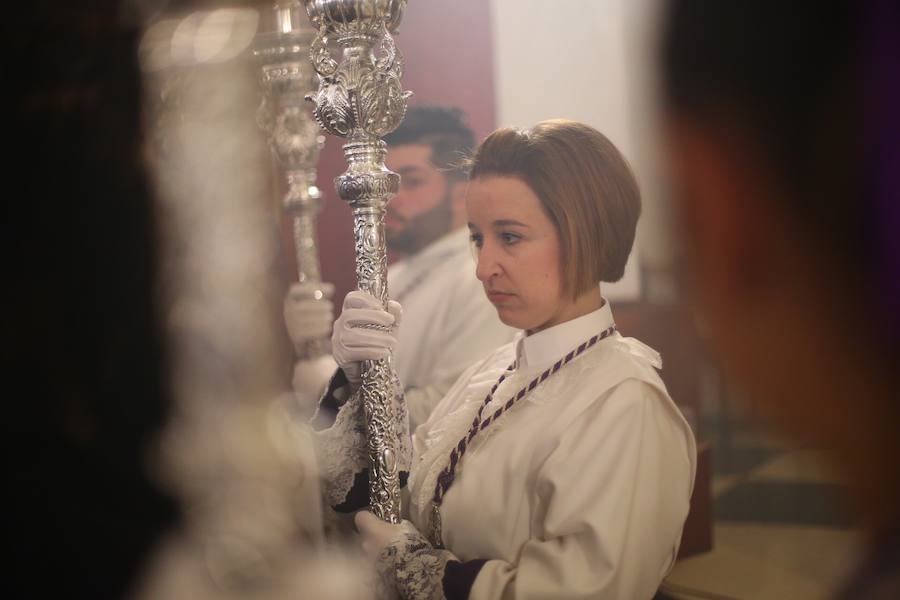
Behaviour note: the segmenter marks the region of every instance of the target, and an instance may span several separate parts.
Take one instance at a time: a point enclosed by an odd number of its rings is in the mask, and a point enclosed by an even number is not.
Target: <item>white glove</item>
[[[400,304],[395,301],[388,301],[388,311],[383,309],[380,302],[370,294],[360,291],[351,291],[345,298],[341,315],[334,324],[332,336],[332,354],[337,364],[344,372],[353,389],[358,389],[361,382],[361,361],[385,358],[391,354],[397,343],[397,339],[394,334],[399,324],[402,311]]]
[[[334,314],[333,304],[330,299],[334,289],[332,284],[323,282],[313,283],[293,283],[284,300],[284,318],[288,333],[294,345],[299,348],[309,340],[327,337],[331,331]]]
[[[354,520],[359,532],[364,552],[375,559],[375,566],[378,576],[375,581],[375,596],[378,600],[401,598],[408,600],[445,600],[443,589],[443,579],[447,563],[457,558],[448,551],[434,548],[410,521],[404,520],[399,524],[392,524],[382,521],[369,511],[361,511],[355,514]]]
[[[378,518],[369,510],[361,510],[354,515],[354,522],[359,532],[361,545],[364,552],[374,558],[378,557],[384,549],[400,540],[405,533],[416,534],[420,533],[410,521],[404,519],[401,523],[397,524],[388,523]]]

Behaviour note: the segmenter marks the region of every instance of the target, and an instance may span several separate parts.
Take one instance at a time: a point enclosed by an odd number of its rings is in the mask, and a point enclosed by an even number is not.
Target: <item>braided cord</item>
[[[536,387],[557,372],[568,363],[601,340],[615,332],[617,326],[613,325],[582,343],[536,377],[528,384],[522,388],[503,405],[482,420],[483,411],[493,399],[493,395],[514,367],[515,363],[509,366],[490,390],[479,409],[467,434],[461,438],[450,454],[449,463],[438,476],[432,501],[436,508],[442,504],[444,496],[454,481],[457,469],[471,442],[476,435],[496,421],[503,413],[507,411]]]

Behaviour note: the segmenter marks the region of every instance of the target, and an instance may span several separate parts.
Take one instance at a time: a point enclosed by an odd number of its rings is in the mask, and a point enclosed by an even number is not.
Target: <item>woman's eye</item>
[[[512,245],[521,240],[521,236],[513,233],[505,232],[501,234],[501,239],[505,245]]]
[[[479,233],[470,233],[470,241],[475,247],[480,249],[483,244],[483,236]]]

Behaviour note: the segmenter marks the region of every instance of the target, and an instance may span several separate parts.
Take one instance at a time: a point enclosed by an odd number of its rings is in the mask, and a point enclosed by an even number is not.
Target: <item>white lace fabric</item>
[[[360,393],[351,393],[348,399],[339,409],[334,422],[330,427],[315,433],[315,445],[324,498],[328,506],[336,506],[343,503],[353,486],[356,475],[369,467],[365,417]],[[408,423],[408,415],[401,385],[395,375],[393,382],[394,394],[393,394],[395,422],[394,427],[398,443],[398,470],[409,472],[411,467],[412,453]]]
[[[376,600],[392,600],[400,598],[404,600],[446,600],[443,590],[443,579],[447,563],[456,559],[453,554],[446,550],[434,548],[420,532],[408,521],[404,521],[405,532],[382,551],[377,560],[376,569],[378,576],[376,587]]]
[[[464,398],[457,408],[430,426],[414,470],[410,476],[410,514],[414,516],[414,520],[420,527],[424,527],[429,523],[431,512],[431,500],[437,479],[440,473],[447,465],[451,451],[461,437],[466,435],[480,406],[492,387],[504,372],[504,367],[481,369],[485,363],[501,362],[493,355],[474,368],[474,373],[465,373],[460,381],[464,378],[468,379]],[[505,388],[508,382],[514,383],[519,380],[515,375],[508,377],[501,389]],[[509,351],[510,356],[509,365],[515,355]]]

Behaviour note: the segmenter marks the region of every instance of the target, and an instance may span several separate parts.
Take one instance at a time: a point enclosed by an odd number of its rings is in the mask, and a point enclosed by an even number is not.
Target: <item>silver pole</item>
[[[316,185],[316,166],[324,139],[305,102],[305,95],[316,88],[316,75],[308,63],[309,48],[317,33],[310,26],[303,7],[299,0],[276,2],[273,15],[269,15],[273,29],[258,36],[254,54],[261,64],[263,97],[257,116],[259,125],[267,135],[269,146],[287,186],[282,202],[284,211],[293,217],[293,233],[299,281],[311,283],[310,296],[317,300],[329,300],[330,287],[322,284],[316,234],[316,216],[321,208],[321,194]],[[329,339],[325,337],[308,340],[295,348],[298,359],[312,359],[330,352]]]
[[[401,86],[402,62],[391,35],[399,25],[407,0],[304,0],[308,15],[318,33],[311,46],[310,57],[318,74],[319,89],[311,98],[315,103],[314,116],[324,129],[349,141],[343,147],[349,170],[336,178],[335,183],[339,195],[353,210],[358,288],[375,296],[385,305],[388,301],[386,258],[383,221],[387,203],[399,190],[399,175],[385,168],[386,145],[381,138],[395,129],[405,116],[408,95]],[[361,394],[366,421],[370,467],[370,506],[374,514],[387,522],[400,522],[400,491],[397,459],[400,446],[394,426],[393,383],[395,378],[389,359],[363,362]],[[332,56],[329,42],[333,38],[342,50],[340,62]]]

